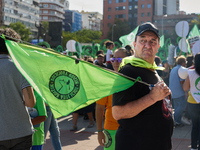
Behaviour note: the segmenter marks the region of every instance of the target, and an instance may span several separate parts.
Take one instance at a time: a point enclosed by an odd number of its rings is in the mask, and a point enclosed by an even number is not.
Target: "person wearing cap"
[[[101,53],[97,55],[97,60],[95,64],[102,67],[106,67],[104,64],[104,54],[101,54]]]
[[[149,149],[158,150],[170,150],[172,147],[171,138],[173,131],[173,126],[172,109],[169,98],[171,93],[170,89],[166,85],[161,79],[155,70],[158,69],[163,69],[163,67],[159,67],[154,63],[155,56],[158,51],[160,44],[160,38],[158,30],[152,23],[148,22],[139,26],[136,36],[136,38],[133,43],[135,52],[135,56],[127,57],[123,59],[119,69],[119,72],[131,78],[138,79],[142,80],[144,82],[137,82],[131,87],[123,91],[113,94],[113,104],[112,109],[113,117],[118,120],[119,126],[115,138],[115,150],[120,150],[124,149],[129,150],[145,150]],[[150,85],[154,85],[155,86],[150,88]]]

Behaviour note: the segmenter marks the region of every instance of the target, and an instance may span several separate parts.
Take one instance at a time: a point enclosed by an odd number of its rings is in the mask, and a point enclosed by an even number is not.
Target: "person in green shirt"
[[[42,99],[37,93],[37,92],[34,91],[34,94],[36,99],[36,103],[34,107],[37,110],[39,115],[31,120],[33,125],[37,125],[40,124],[40,126],[38,127],[34,127],[35,131],[35,133],[33,135],[33,140],[32,149],[30,150],[42,150],[42,149],[44,142],[44,121],[45,121],[47,116],[46,112],[46,108],[44,103]]]

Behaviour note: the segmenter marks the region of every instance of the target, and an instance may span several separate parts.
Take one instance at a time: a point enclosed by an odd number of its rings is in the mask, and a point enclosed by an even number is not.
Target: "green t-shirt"
[[[34,129],[36,130],[34,134],[33,135],[33,143],[32,145],[34,146],[39,145],[43,145],[44,143],[44,123],[43,121],[40,125],[40,127],[35,127]],[[34,94],[36,99],[36,103],[34,107],[36,109],[37,109],[39,116],[45,116],[47,117],[45,104],[44,103],[42,99],[37,93],[37,92],[34,91]]]

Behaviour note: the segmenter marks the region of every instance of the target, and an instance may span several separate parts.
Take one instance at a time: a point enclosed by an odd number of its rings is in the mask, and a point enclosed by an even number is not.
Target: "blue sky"
[[[72,10],[77,10],[82,11],[80,10],[89,11],[97,11],[101,13],[102,15],[103,11],[103,0],[69,0],[69,9]],[[183,10],[187,12],[185,13],[199,13],[200,15],[200,0],[180,0],[180,10]]]

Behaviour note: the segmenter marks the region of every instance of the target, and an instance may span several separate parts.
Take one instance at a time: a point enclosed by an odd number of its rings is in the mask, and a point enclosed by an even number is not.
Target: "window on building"
[[[108,3],[111,4],[112,0],[109,0]]]
[[[50,14],[55,14],[55,11],[50,11]]]
[[[43,16],[43,20],[48,20],[48,17],[47,16]]]
[[[129,6],[129,10],[132,10],[132,6]]]
[[[141,17],[144,17],[144,13],[141,13]]]
[[[141,4],[141,8],[144,8],[145,7],[144,3],[142,6]]]
[[[109,6],[108,11],[111,11],[111,8]]]
[[[43,7],[46,8],[48,7],[48,4],[43,4]]]
[[[138,5],[135,5],[134,8],[137,9],[138,7]]]
[[[48,11],[47,10],[43,10],[43,14],[48,14]]]
[[[108,15],[108,19],[111,19],[111,15]]]
[[[126,18],[126,15],[124,14],[118,14],[120,15],[115,15],[115,18]]]
[[[134,13],[134,17],[137,17],[137,13]]]
[[[115,10],[125,10],[127,8],[124,6],[120,6],[122,7],[116,7]]]
[[[115,0],[116,3],[119,3],[126,2],[126,0]]]
[[[129,18],[132,18],[132,14],[129,14]]]
[[[151,4],[147,4],[147,8],[151,8]]]
[[[138,0],[135,0],[136,3]]]
[[[147,16],[151,16],[151,13],[149,12],[148,11]]]
[[[132,0],[129,0],[129,2],[132,2]]]

